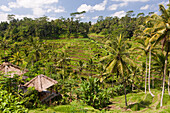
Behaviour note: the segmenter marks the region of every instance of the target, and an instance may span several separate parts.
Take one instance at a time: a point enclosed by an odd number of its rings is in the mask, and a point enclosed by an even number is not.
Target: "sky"
[[[133,10],[136,15],[139,13],[145,13],[146,16],[149,12],[154,12],[158,14],[159,14],[159,9],[158,4],[162,4],[166,6],[169,2],[169,0],[0,0],[0,21],[7,21],[7,15],[10,14],[14,14],[16,18],[20,19],[24,17],[32,18],[36,18],[40,17],[45,16],[49,17],[51,19],[55,19],[63,17],[66,18],[71,18],[70,13],[77,12],[86,11],[86,13],[78,16],[82,17],[81,18],[81,21],[89,22],[88,21],[96,22],[99,16],[108,17],[112,16],[112,18],[116,16],[120,18],[126,15],[126,12],[129,11]]]

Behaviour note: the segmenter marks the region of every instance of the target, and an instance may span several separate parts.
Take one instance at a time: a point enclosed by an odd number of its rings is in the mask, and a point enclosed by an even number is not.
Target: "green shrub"
[[[145,99],[144,102],[149,104],[152,103],[153,97],[149,94],[147,94]]]
[[[163,99],[163,105],[167,105],[168,101],[170,101],[170,96],[168,94],[164,94]]]
[[[140,106],[139,103],[134,104],[132,107],[131,105],[131,110],[134,111],[139,111],[140,110]]]
[[[11,94],[13,93],[8,93],[7,91],[3,90],[1,90],[0,93],[0,111],[2,111],[4,113],[24,113],[28,112],[28,109],[25,108],[23,104],[25,100],[18,97],[14,95]]]
[[[40,100],[39,99],[38,92],[39,91],[35,90],[35,88],[30,87],[26,90],[29,90],[27,92],[23,94],[23,95],[25,102],[23,104],[28,108],[34,108],[41,107]]]
[[[124,92],[123,85],[121,84],[117,85],[116,84],[113,88],[109,88],[109,90],[113,93],[110,95],[115,96],[119,96],[124,94]]]
[[[110,93],[109,90],[105,89],[101,89],[100,87],[100,83],[98,78],[94,78],[90,77],[89,78],[88,80],[81,83],[77,93],[78,97],[82,99],[84,101],[89,105],[93,106],[95,108],[102,108],[108,105],[110,97]]]

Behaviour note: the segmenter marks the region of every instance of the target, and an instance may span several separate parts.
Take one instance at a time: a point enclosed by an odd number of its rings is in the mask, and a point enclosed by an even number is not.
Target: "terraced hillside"
[[[98,63],[99,65],[99,58],[106,55],[106,51],[92,40],[88,38],[83,38],[81,39],[67,39],[53,40],[49,40],[47,41],[49,45],[52,44],[54,45],[54,49],[59,52],[62,51],[64,51],[65,52],[67,57],[71,59],[70,65],[73,69],[75,71],[79,72],[80,68],[82,69],[81,73],[82,77],[83,75],[86,76],[95,75],[99,74],[95,68]]]

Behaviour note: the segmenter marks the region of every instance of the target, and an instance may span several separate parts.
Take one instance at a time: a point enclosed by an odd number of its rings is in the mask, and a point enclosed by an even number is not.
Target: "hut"
[[[11,62],[5,62],[1,64],[0,67],[0,72],[6,75],[11,75],[11,77],[12,79],[15,74],[16,74],[20,76],[29,71],[25,69],[26,70],[23,70],[19,67],[15,65],[10,63]],[[25,79],[29,77],[23,76],[23,79]]]
[[[25,84],[24,83],[24,87],[28,88],[29,87],[34,87],[36,91],[37,90],[39,93],[39,97],[41,102],[49,102],[49,100],[51,104],[51,100],[55,97],[61,94],[57,93],[55,93],[57,92],[53,90],[53,86],[58,83],[57,81],[50,78],[42,74],[40,75],[39,75],[35,77],[31,80]],[[46,90],[49,89],[50,89],[50,91]]]

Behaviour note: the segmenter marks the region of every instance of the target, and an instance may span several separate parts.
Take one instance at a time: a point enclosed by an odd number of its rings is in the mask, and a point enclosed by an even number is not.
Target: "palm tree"
[[[158,54],[155,55],[157,56],[153,58],[154,60],[153,67],[154,71],[157,71],[159,75],[160,74],[163,74],[165,63],[165,55],[162,53]]]
[[[166,53],[165,62],[163,78],[163,83],[162,94],[161,98],[160,107],[162,107],[163,97],[164,93],[165,79],[167,71],[168,54],[169,53],[170,45],[170,41],[169,37],[170,31],[170,23],[169,19],[170,15],[170,8],[169,6],[167,10],[166,10],[164,6],[161,3],[159,6],[160,12],[161,10],[162,15],[160,16],[156,14],[153,14],[149,20],[149,21],[153,22],[153,26],[152,28],[153,32],[151,33],[153,33],[152,38],[148,41],[153,42],[154,40],[154,42],[153,46],[157,45],[161,40],[163,44],[162,46],[162,50],[165,45]],[[170,6],[170,4],[168,5]]]
[[[56,66],[57,66],[59,70],[60,68],[61,73],[60,73],[63,79],[64,80],[65,80],[67,76],[65,75],[69,73],[66,72],[69,71],[69,67],[68,69],[70,63],[70,59],[71,60],[67,55],[66,51],[64,50],[59,54],[58,59],[56,62]]]
[[[146,57],[146,68],[145,81],[145,93],[146,95],[147,83],[147,72],[148,74],[147,69],[148,71],[147,67],[148,63],[147,64],[148,58],[147,60],[148,51],[147,47],[144,42],[145,41],[138,41],[138,45],[140,45],[134,49],[137,49],[143,52],[143,53]]]
[[[146,95],[147,83],[147,73],[148,75],[148,85],[149,93],[153,96],[155,96],[151,93],[150,86],[150,77],[151,61],[151,51],[152,53],[151,49],[150,44],[148,40],[150,39],[150,34],[149,34],[151,30],[147,28],[144,27],[146,26],[141,25],[139,29],[135,31],[137,41],[138,45],[136,48],[136,44],[133,50],[138,49],[136,50],[140,50],[137,52],[144,54],[146,57],[146,68],[145,83],[145,93]],[[147,70],[148,72],[148,52],[149,54],[149,74],[148,74]]]
[[[148,51],[149,49],[149,68],[148,81],[148,86],[149,92],[153,98],[154,96],[151,91],[150,88],[150,82],[151,68],[151,52],[153,52],[153,49],[156,49],[152,47],[154,46],[151,46],[151,42],[149,40],[151,39],[152,35],[152,31],[153,29],[149,26],[152,26],[152,22],[150,22],[146,21],[147,25],[148,26],[151,28],[145,28],[144,33],[144,34],[146,38],[145,43],[147,46]],[[152,82],[153,80],[153,74],[152,76]]]
[[[149,70],[148,81],[148,85],[149,93],[150,93],[153,98],[154,96],[151,91],[150,88],[150,80],[151,68],[151,48],[149,46]],[[152,78],[153,80],[153,75]]]
[[[127,41],[125,41],[123,40],[121,34],[120,37],[117,38],[115,42],[110,42],[112,41],[107,42],[106,48],[109,52],[109,55],[106,56],[101,58],[101,61],[106,60],[110,61],[109,62],[106,67],[106,73],[111,73],[109,74],[116,73],[118,71],[123,81],[124,87],[125,101],[125,105],[127,106],[126,89],[125,90],[126,86],[126,80],[128,76],[130,71],[129,67],[129,63],[132,67],[133,66],[135,65],[133,61],[130,58],[130,54],[126,51],[128,51],[127,48],[128,48],[127,45]],[[115,48],[111,48],[114,46],[115,46]]]
[[[28,49],[30,49],[30,55],[29,55],[32,61],[32,63],[36,62],[41,59],[42,53],[43,48],[41,43],[38,37],[30,37],[28,40],[30,45],[32,46]]]
[[[24,61],[24,54],[21,52],[17,52],[13,54],[12,57],[11,59],[10,57],[11,62],[17,65],[21,65]]]
[[[6,60],[4,61],[8,60],[6,58],[8,57],[8,53],[10,45],[11,40],[6,38],[7,37],[0,37],[0,48],[4,49],[3,50],[3,54],[5,54],[1,56]]]

